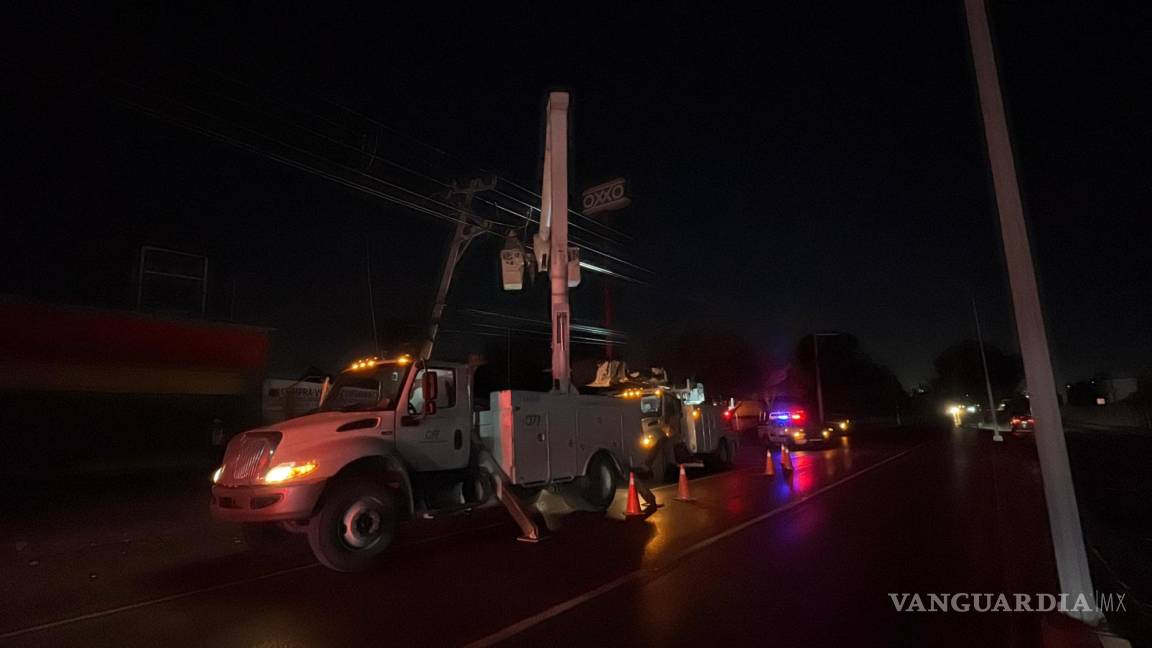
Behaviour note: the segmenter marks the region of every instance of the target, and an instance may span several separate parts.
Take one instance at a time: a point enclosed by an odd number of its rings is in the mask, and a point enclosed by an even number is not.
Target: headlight
[[[847,421],[843,421],[839,423],[839,429],[845,432],[848,428],[848,423]]]
[[[829,429],[825,429],[822,433],[823,437],[826,439],[830,437],[830,434],[831,430]]]
[[[279,483],[302,476],[306,475],[314,471],[318,465],[314,462],[310,462],[297,464],[296,462],[289,462],[279,464],[270,469],[264,476],[263,481],[270,484]]]
[[[224,466],[222,465],[216,469],[213,473],[211,479],[212,483],[214,484],[218,483],[219,480],[222,475],[222,473]]]
[[[800,439],[804,437],[804,433],[802,431],[798,431],[793,433],[793,435],[792,435],[794,439]]]
[[[649,434],[645,434],[641,440],[641,444],[644,448],[648,448],[652,447],[655,443],[655,436]]]

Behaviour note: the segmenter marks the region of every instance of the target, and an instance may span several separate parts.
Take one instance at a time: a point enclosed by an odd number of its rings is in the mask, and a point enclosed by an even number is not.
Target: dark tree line
[[[936,357],[934,364],[936,375],[931,384],[932,391],[938,396],[944,398],[962,398],[966,396],[981,401],[986,393],[986,388],[979,343],[969,339],[957,343],[947,348]],[[1017,394],[1024,376],[1022,358],[1017,354],[1006,353],[997,347],[985,343],[984,350],[988,365],[988,372],[994,396],[997,400],[1010,397]]]
[[[843,333],[831,336],[822,335],[815,338],[815,343],[819,344],[818,357],[826,415],[869,416],[893,416],[907,407],[907,395],[899,380],[891,369],[873,359],[861,350],[859,340],[851,334]],[[817,350],[814,346],[814,336],[808,335],[799,340],[788,377],[782,386],[786,394],[815,408],[817,404],[816,391],[816,366]]]

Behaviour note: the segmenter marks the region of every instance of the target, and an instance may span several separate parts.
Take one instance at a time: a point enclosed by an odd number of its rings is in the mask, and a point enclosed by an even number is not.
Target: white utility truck
[[[462,364],[418,362],[404,356],[393,360],[367,359],[352,364],[327,389],[318,412],[238,435],[229,443],[222,466],[213,475],[211,510],[217,520],[243,523],[247,539],[257,546],[284,532],[306,533],[316,559],[334,570],[362,570],[389,546],[398,521],[480,504],[498,495],[530,537],[532,523],[516,496],[529,500],[544,487],[552,488],[572,504],[595,510],[607,509],[628,469],[643,460],[640,414],[635,402],[612,397],[508,390],[489,395],[489,410],[473,411],[472,368]]]
[[[644,462],[650,469],[653,481],[664,482],[675,473],[678,464],[696,463],[702,460],[724,468],[730,464],[738,449],[740,437],[725,416],[726,407],[713,405],[706,401],[702,384],[675,388],[664,385],[625,388],[620,394],[624,399],[639,399],[642,427],[641,444],[648,452]]]

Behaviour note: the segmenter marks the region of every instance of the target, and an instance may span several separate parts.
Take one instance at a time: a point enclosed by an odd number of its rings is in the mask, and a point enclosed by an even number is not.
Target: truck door
[[[403,424],[396,430],[396,444],[401,455],[416,471],[444,470],[464,467],[468,461],[471,413],[466,391],[459,370],[445,367],[430,367],[417,371],[412,381],[407,404],[408,424]],[[424,376],[426,372],[436,376],[435,412],[425,414]]]

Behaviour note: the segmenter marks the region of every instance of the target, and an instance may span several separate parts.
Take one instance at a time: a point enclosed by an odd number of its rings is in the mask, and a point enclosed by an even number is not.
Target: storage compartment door
[[[547,409],[542,401],[544,395],[522,392],[511,392],[512,407],[507,411],[501,411],[502,421],[507,421],[507,425],[502,425],[508,436],[503,440],[513,449],[511,460],[513,464],[511,468],[505,467],[514,484],[525,484],[543,482],[549,480],[549,433],[550,423]]]

